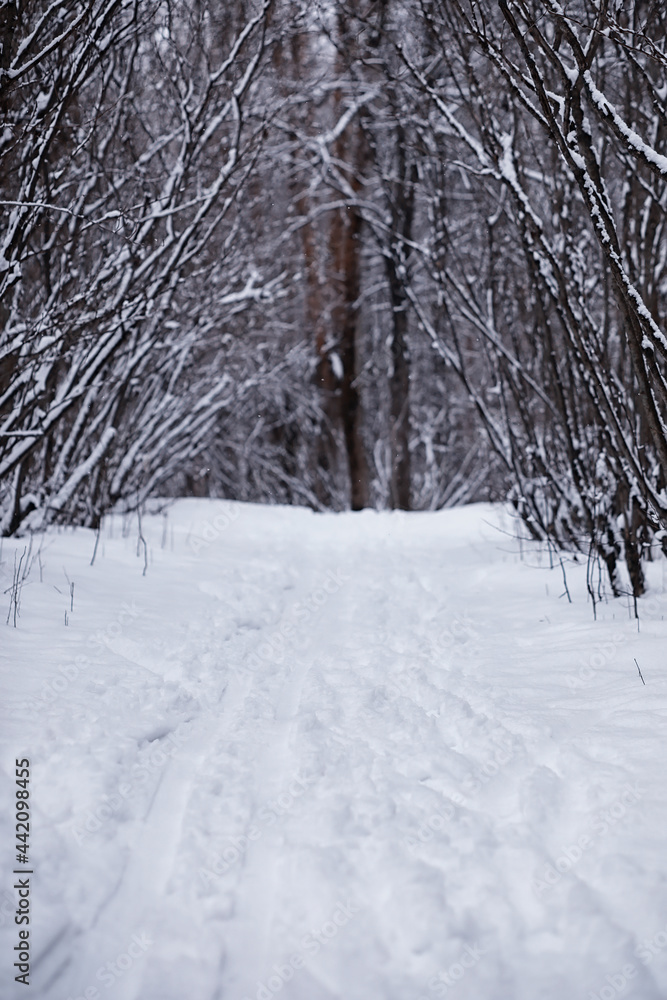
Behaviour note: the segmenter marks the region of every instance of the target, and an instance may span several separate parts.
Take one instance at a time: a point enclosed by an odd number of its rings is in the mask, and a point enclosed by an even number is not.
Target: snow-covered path
[[[522,558],[500,510],[481,506],[435,514],[315,515],[307,511],[182,500],[168,514],[143,521],[151,562],[144,578],[134,527],[123,537],[120,518],[108,521],[93,568],[89,566],[94,537],[83,531],[49,535],[43,544],[43,583],[36,562],[24,588],[19,628],[2,628],[4,713],[2,733],[3,873],[13,865],[13,758],[30,757],[32,772],[32,995],[42,1000],[270,1000],[416,1000],[446,996],[464,1000],[551,1000],[625,997],[652,1000],[667,997],[667,785],[664,775],[667,705],[664,657],[667,603],[659,564],[654,565],[639,634],[623,599],[601,604],[596,623],[586,598],[585,567],[567,563],[568,604],[559,565],[529,546]],[[4,876],[0,962],[11,985],[14,937],[12,875]],[[3,550],[3,581],[11,577],[15,540]],[[75,583],[73,612],[65,574]],[[30,995],[18,985],[2,996]]]

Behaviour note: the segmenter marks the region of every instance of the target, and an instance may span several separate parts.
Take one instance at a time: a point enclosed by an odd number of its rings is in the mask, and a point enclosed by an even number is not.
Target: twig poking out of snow
[[[565,589],[564,593],[568,596],[568,601],[571,605],[572,599],[568,587],[565,569],[562,557],[559,558],[562,571]]]
[[[144,561],[143,576],[146,576],[148,564],[148,553],[146,540],[143,534],[142,528],[141,507],[140,503],[138,501],[137,508],[138,534],[137,543],[137,556],[139,556],[143,545]]]
[[[21,570],[28,551],[25,546],[17,565],[16,550],[14,554],[14,563],[13,580],[11,585],[4,593],[10,593],[10,601],[6,623],[8,626],[13,617],[13,627],[17,628],[17,620],[20,615],[20,607],[22,587],[27,574]]]

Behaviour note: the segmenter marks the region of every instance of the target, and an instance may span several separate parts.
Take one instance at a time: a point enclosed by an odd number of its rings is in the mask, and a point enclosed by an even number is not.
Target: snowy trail
[[[242,882],[237,891],[235,903],[235,923],[226,934],[228,961],[223,978],[227,985],[220,995],[243,995],[250,970],[264,969],[270,955],[270,936],[276,903],[278,876],[276,861],[284,847],[280,822],[265,830],[260,813],[267,802],[277,802],[285,789],[295,781],[299,769],[291,750],[293,732],[297,722],[303,688],[310,665],[311,647],[307,646],[296,663],[284,656],[282,664],[269,661],[269,679],[256,665],[249,669],[246,696],[247,712],[243,718],[242,728],[252,769],[253,809],[249,821],[236,835],[238,853],[242,852]],[[255,698],[263,699],[267,710],[258,716],[255,712]],[[279,623],[273,623],[273,634],[280,634]],[[304,786],[297,783],[295,790],[300,795]]]
[[[111,524],[98,563],[89,568],[90,534],[54,536],[46,585],[65,562],[81,596],[67,628],[57,631],[61,594],[37,583],[24,598],[24,630],[7,630],[11,656],[27,664],[25,684],[3,673],[10,715],[3,730],[3,795],[9,795],[14,756],[29,753],[34,771],[35,866],[34,991],[43,1000],[408,1000],[446,996],[464,1000],[658,999],[667,996],[667,791],[661,765],[667,731],[667,679],[663,668],[667,602],[657,564],[639,635],[621,599],[602,604],[595,624],[585,594],[585,567],[567,565],[572,604],[561,598],[563,577],[531,548],[522,563],[515,542],[497,530],[502,514],[489,506],[431,515],[315,515],[302,511],[189,501],[170,510],[171,544],[165,545],[161,518],[145,519],[152,560],[146,579],[138,573],[133,541]],[[92,649],[91,662],[58,691],[55,681],[80,649]],[[11,950],[13,928],[4,905],[0,941],[3,964]],[[3,840],[3,863],[11,865],[9,833]],[[648,685],[640,683],[633,659],[640,661]]]

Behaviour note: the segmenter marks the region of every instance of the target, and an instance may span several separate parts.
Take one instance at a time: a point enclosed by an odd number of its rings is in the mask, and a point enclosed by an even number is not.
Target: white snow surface
[[[667,605],[661,561],[649,565],[650,593],[639,601],[640,630],[626,598],[601,600],[595,622],[586,590],[586,560],[566,560],[568,603],[560,563],[534,543],[517,543],[507,511],[487,504],[435,513],[317,514],[301,509],[185,499],[141,522],[149,555],[146,575],[135,521],[116,516],[105,520],[93,566],[94,532],[68,529],[34,537],[33,556],[41,543],[42,581],[36,558],[22,591],[19,623],[2,627],[0,956],[3,998],[114,1000],[461,1000],[658,1000],[667,996],[667,783],[667,679],[664,659]],[[15,759],[26,757],[31,767],[30,987],[15,983]],[[1,590],[11,586],[14,562],[27,542],[4,540]]]

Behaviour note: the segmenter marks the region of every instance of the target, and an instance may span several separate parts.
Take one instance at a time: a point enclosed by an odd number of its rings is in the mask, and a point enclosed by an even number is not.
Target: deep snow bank
[[[17,629],[2,623],[2,689],[0,959],[7,997],[32,995],[43,1000],[249,1000],[414,1000],[444,996],[465,1000],[517,1000],[630,997],[655,1000],[667,995],[667,800],[663,765],[667,728],[663,563],[650,567],[651,592],[640,604],[640,632],[624,599],[601,602],[595,623],[585,586],[586,567],[566,561],[569,604],[558,560],[511,537],[512,525],[500,509],[478,506],[433,514],[318,515],[302,510],[189,500],[142,520],[149,568],[134,520],[107,519],[92,568],[93,533],[67,530],[34,539],[30,572],[23,584]],[[30,759],[30,988],[14,982],[19,929],[15,821],[15,759]],[[2,544],[2,591],[9,587],[25,541]]]

